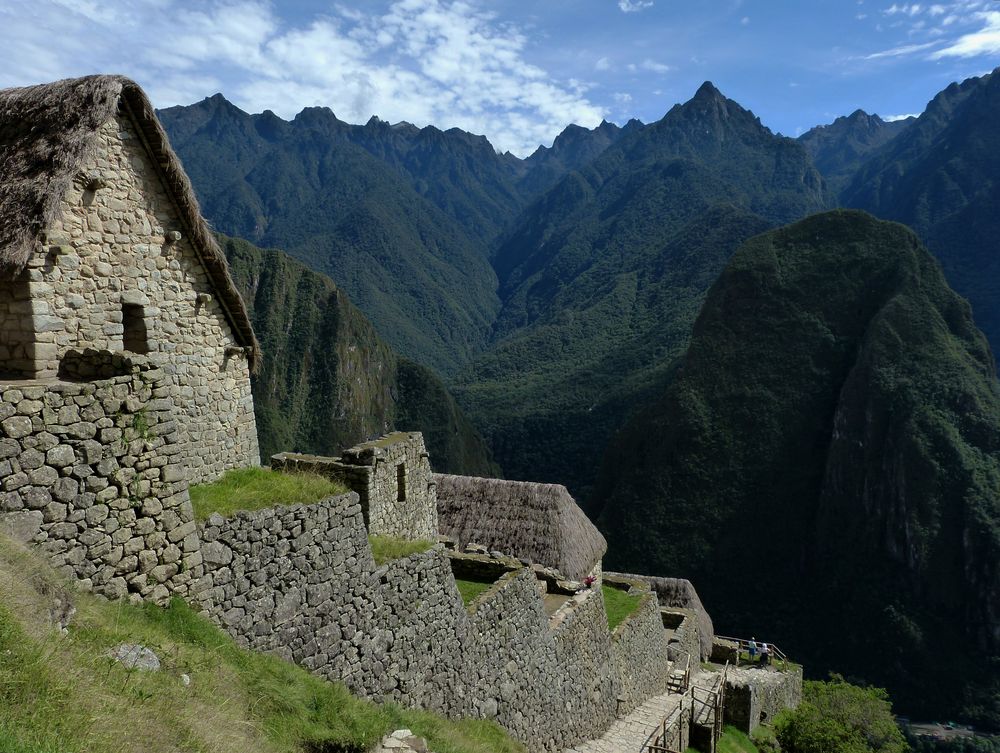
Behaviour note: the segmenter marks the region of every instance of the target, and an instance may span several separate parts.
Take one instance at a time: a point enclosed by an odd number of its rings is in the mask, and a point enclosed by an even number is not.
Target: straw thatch
[[[191,184],[172,148],[148,98],[136,83],[124,77],[102,75],[57,81],[49,84],[0,90],[0,275],[9,278],[21,272],[33,253],[41,253],[42,235],[54,219],[62,201],[85,161],[94,154],[100,129],[121,110],[131,116],[179,212],[186,234],[203,262],[239,344],[250,348],[250,366],[255,370],[259,367],[260,351],[245,305],[229,274],[227,261],[202,217]]]
[[[602,558],[607,548],[605,539],[584,514],[564,486],[493,479],[436,474],[439,528],[442,534],[457,539],[461,547],[470,542],[482,544],[488,548],[558,569],[568,577],[579,580],[586,576]]]

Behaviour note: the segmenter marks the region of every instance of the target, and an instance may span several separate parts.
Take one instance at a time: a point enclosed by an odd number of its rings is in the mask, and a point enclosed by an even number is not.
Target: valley
[[[219,96],[159,113],[214,229],[295,257],[228,240],[225,248],[265,349],[265,368],[253,384],[262,445],[329,454],[392,427],[423,430],[446,471],[566,484],[611,542],[608,559],[615,567],[694,578],[720,625],[774,635],[820,676],[828,669],[889,688],[904,710],[1000,727],[997,558],[1000,523],[1000,402],[992,350],[1000,343],[1000,293],[996,289],[1000,75],[992,73],[945,88],[918,117],[888,122],[860,110],[794,139],[772,133],[754,114],[707,83],[656,122],[567,128],[552,146],[521,160],[464,131],[371,120],[364,126],[346,124],[325,108],[307,108],[292,120],[243,112]],[[954,648],[948,662],[935,661],[941,644]]]

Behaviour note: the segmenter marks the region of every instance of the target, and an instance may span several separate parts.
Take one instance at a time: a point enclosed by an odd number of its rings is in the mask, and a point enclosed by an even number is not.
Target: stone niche
[[[36,377],[39,371],[36,360],[36,349],[40,340],[35,330],[32,313],[33,306],[30,287],[26,280],[0,280],[0,379],[31,379]]]

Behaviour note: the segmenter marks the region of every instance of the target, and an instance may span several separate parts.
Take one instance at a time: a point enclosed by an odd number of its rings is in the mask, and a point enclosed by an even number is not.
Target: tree
[[[804,699],[797,709],[784,711],[774,720],[777,736],[784,753],[905,753],[909,748],[902,733],[895,722],[887,692],[879,688],[854,686],[835,673],[828,682],[808,681],[804,684]]]

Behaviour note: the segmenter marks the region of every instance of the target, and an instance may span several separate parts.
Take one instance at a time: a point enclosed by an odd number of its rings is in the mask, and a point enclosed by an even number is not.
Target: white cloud
[[[640,71],[647,71],[662,74],[675,69],[671,66],[659,62],[646,57],[641,63],[631,63],[626,66],[627,70],[634,73]]]
[[[485,133],[496,147],[523,155],[550,141],[570,122],[595,127],[606,113],[588,100],[584,83],[558,80],[524,58],[528,40],[522,31],[461,0],[396,0],[379,12],[332,6],[327,14],[291,26],[275,14],[281,6],[262,0],[50,0],[7,0],[0,9],[0,47],[8,53],[0,85],[19,85],[96,72],[122,72],[139,80],[158,107],[191,103],[219,90],[244,110],[271,109],[286,119],[311,104],[329,106],[344,120],[364,123],[373,113],[392,122],[400,120]],[[648,0],[628,5],[651,6]]]
[[[615,102],[621,105],[626,105],[632,102],[633,98],[631,94],[622,92],[616,92],[613,96]]]
[[[914,118],[919,117],[920,113],[911,113],[909,114],[900,114],[892,115],[880,116],[883,121],[888,122],[894,122],[910,118]]]
[[[891,57],[897,57],[909,55],[929,48],[935,46],[936,42],[923,43],[904,45],[863,56],[863,60],[872,60]]]
[[[665,73],[674,70],[672,66],[658,62],[648,58],[647,58],[640,64],[640,68],[647,71],[658,73]]]
[[[918,15],[923,9],[920,4],[906,4],[898,5],[894,3],[891,7],[883,11],[884,14],[892,16],[893,15],[903,15],[912,17]]]
[[[654,0],[618,0],[618,6],[621,11],[626,13],[639,12],[654,5]]]
[[[612,66],[609,58],[605,56],[598,59],[594,66],[595,70],[601,71],[605,71],[610,70]]]
[[[747,16],[743,16],[740,21],[741,25],[745,25],[743,26],[749,25],[751,19]]]
[[[933,60],[949,57],[967,58],[983,55],[993,55],[1000,54],[1000,11],[990,11],[976,14],[976,17],[984,24],[980,30],[963,35],[946,47],[937,51],[929,56]]]

